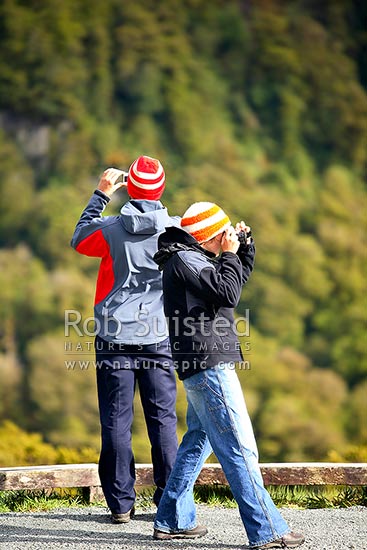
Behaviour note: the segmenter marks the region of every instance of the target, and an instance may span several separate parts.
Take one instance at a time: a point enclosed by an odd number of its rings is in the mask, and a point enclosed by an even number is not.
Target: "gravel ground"
[[[207,525],[209,532],[205,537],[192,541],[177,541],[161,542],[152,540],[154,509],[138,509],[135,517],[130,523],[123,525],[115,525],[111,523],[106,508],[96,507],[62,509],[50,512],[36,513],[0,513],[0,550],[55,550],[62,549],[91,550],[97,549],[122,550],[156,550],[160,548],[174,550],[235,550],[244,549],[247,541],[237,509],[231,509],[198,505],[198,522]],[[307,539],[301,550],[367,550],[367,509],[363,507],[353,507],[344,509],[323,509],[303,510],[283,508],[282,513],[293,529],[304,533]]]

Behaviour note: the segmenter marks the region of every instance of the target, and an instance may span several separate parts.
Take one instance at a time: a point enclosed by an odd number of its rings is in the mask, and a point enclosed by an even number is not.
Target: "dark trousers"
[[[131,430],[133,419],[133,402],[136,382],[138,385],[151,447],[151,454],[155,487],[154,502],[158,504],[173,466],[177,454],[176,413],[176,379],[169,347],[168,339],[158,344],[142,346],[119,346],[115,344],[112,349],[108,349],[108,344],[97,336],[95,345],[98,364],[97,373],[97,383],[101,428],[102,444],[99,465],[99,474],[103,491],[108,505],[112,513],[125,513],[131,509],[135,500],[135,465],[131,442]]]

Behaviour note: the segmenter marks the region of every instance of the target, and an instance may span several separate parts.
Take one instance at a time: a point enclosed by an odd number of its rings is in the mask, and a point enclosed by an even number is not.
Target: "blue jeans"
[[[200,372],[183,381],[188,399],[187,422],[187,431],[178,450],[177,458],[161,499],[155,521],[155,528],[165,532],[193,529],[197,525],[193,491],[194,484],[207,457],[214,451],[223,469],[237,504],[251,546],[260,545],[280,538],[290,530],[264,486],[258,462],[258,453],[251,423],[237,375],[231,365],[220,365]]]

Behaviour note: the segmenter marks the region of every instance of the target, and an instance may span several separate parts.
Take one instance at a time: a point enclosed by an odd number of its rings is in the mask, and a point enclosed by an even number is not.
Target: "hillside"
[[[110,165],[126,169],[140,153],[160,158],[165,168],[167,184],[164,201],[172,214],[182,214],[192,201],[203,200],[218,202],[234,221],[244,219],[251,226],[257,247],[256,267],[238,308],[238,316],[250,315],[250,334],[241,342],[251,367],[239,373],[257,434],[262,461],[321,460],[328,456],[354,457],[355,447],[367,445],[366,253],[367,76],[366,65],[366,8],[356,1],[270,0],[164,0],[158,3],[151,0],[62,0],[4,0],[0,7],[0,378],[0,421],[10,420],[24,429],[39,432],[50,444],[99,449],[99,429],[93,365],[82,368],[77,361],[93,359],[90,334],[64,336],[65,310],[78,310],[84,320],[91,317],[97,261],[79,256],[68,246],[74,226],[103,169]],[[150,461],[138,402],[135,445],[138,461]],[[116,213],[127,197],[121,191],[105,213]],[[181,431],[184,425],[185,400],[181,389],[178,406]]]

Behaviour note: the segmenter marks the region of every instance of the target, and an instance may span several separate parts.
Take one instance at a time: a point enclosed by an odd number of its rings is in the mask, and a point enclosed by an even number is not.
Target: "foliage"
[[[333,462],[361,462],[359,463],[367,462],[367,445],[349,445],[340,452],[333,451],[333,450],[329,451],[327,459]]]
[[[276,505],[281,506],[294,507],[306,509],[357,506],[366,506],[367,502],[367,492],[366,487],[320,486],[268,486],[267,489]],[[210,506],[218,506],[235,507],[236,503],[228,486],[197,486],[195,489],[195,500],[199,503],[204,503]]]
[[[366,487],[360,486],[353,487],[349,486],[314,486],[310,487],[304,486],[269,486],[268,490],[277,506],[285,506],[294,505],[301,508],[329,508],[336,507],[338,508],[352,506],[366,506],[367,502],[367,494]]]
[[[73,463],[98,462],[98,453],[92,447],[69,448],[65,446],[54,446],[44,441],[39,433],[28,433],[9,421],[3,421],[0,427],[0,467],[37,465]]]
[[[366,487],[304,486],[268,486],[267,488],[277,506],[294,507],[305,509],[316,508],[343,508],[351,506],[367,506],[367,496]],[[30,491],[25,490],[17,491],[0,491],[0,513],[9,512],[34,512],[45,511],[62,508],[90,506],[82,488],[77,489],[61,489]],[[217,486],[199,485],[194,488],[194,498],[196,503],[208,506],[219,506],[234,509],[237,505],[228,486]],[[150,509],[153,505],[153,499],[154,487],[138,489],[135,506],[139,509]],[[96,503],[92,506],[105,506],[105,503]]]
[[[53,0],[5,0],[0,7],[0,334],[0,420],[8,420],[39,437],[28,454],[16,445],[13,454],[1,455],[8,465],[43,460],[77,460],[81,448],[90,448],[98,455],[99,425],[93,366],[89,334],[64,336],[64,310],[78,310],[84,320],[91,316],[98,260],[77,256],[68,245],[76,222],[106,165],[126,168],[142,152],[162,159],[168,182],[163,200],[172,214],[182,214],[190,203],[202,199],[220,203],[234,222],[243,218],[252,226],[257,248],[256,266],[237,309],[238,316],[250,311],[250,336],[241,341],[252,368],[239,373],[258,440],[262,460],[323,460],[332,452],[348,461],[348,448],[366,445],[366,379],[367,375],[366,322],[366,232],[367,100],[362,7],[357,3],[335,2],[211,0],[167,0],[157,3],[150,0],[65,0],[56,4]],[[151,461],[141,406],[137,399],[133,439],[138,462]],[[178,413],[180,438],[184,430],[186,399],[179,383]],[[121,190],[110,202],[106,214],[116,213],[127,197]],[[24,432],[18,439],[27,448]]]
[[[39,491],[25,491],[5,491],[0,493],[0,513],[9,512],[33,512],[48,511],[64,507],[78,507],[86,504],[85,500],[81,491],[73,490],[69,491],[65,490]]]

